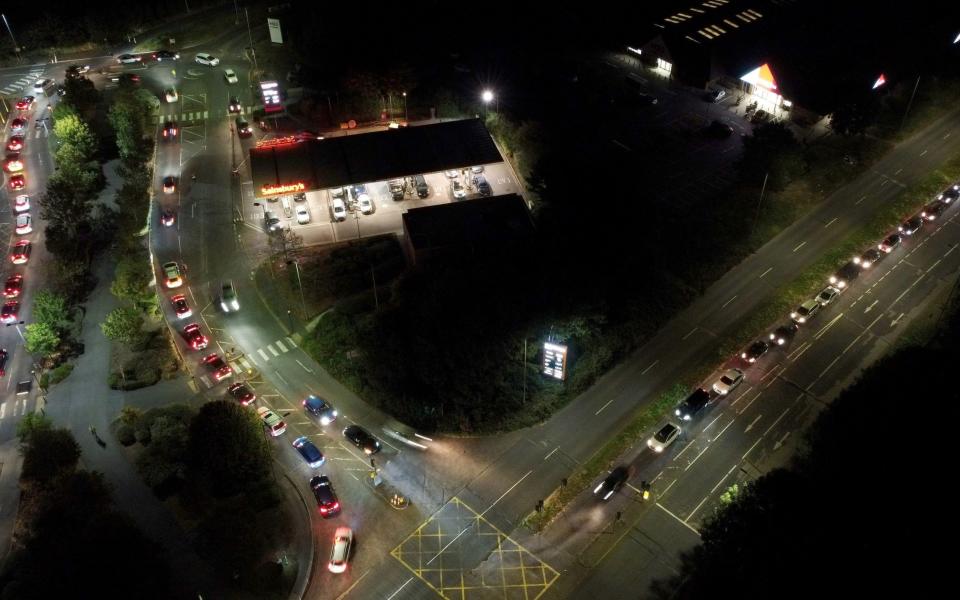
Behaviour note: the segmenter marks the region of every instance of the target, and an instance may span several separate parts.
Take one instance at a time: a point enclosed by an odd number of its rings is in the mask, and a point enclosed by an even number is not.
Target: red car
[[[27,123],[26,119],[20,118],[19,117],[13,119],[10,123],[11,132],[15,133],[19,133],[26,129]]]
[[[189,346],[195,350],[202,350],[206,348],[208,344],[207,338],[201,333],[199,324],[193,323],[185,327],[183,331],[183,335]],[[215,354],[211,356],[216,356]]]
[[[19,240],[14,246],[10,256],[11,262],[14,264],[26,264],[29,260],[32,249],[32,245],[30,241],[26,240]]]
[[[29,110],[32,106],[35,99],[33,96],[26,96],[17,101],[16,108],[21,111]]]
[[[11,152],[6,155],[6,159],[4,163],[4,169],[11,173],[23,171],[23,164],[20,158],[19,152]]]
[[[192,311],[188,305],[184,294],[179,294],[172,297],[171,301],[178,318],[183,319],[192,316]]]
[[[204,357],[203,362],[207,367],[215,379],[218,382],[227,377],[231,376],[233,374],[233,370],[216,352]]]
[[[20,151],[23,147],[24,137],[21,135],[14,135],[9,138],[6,148],[10,151]]]
[[[19,302],[14,300],[15,301],[9,301],[3,305],[2,310],[0,310],[0,322],[7,324],[17,323],[18,318],[19,306]]]
[[[15,298],[19,296],[22,290],[23,280],[23,276],[20,274],[16,274],[9,277],[6,282],[5,289],[5,297],[10,298]]]
[[[256,395],[248,386],[245,382],[239,382],[228,386],[228,393],[235,399],[240,402],[242,406],[247,406],[251,403],[256,400]]]
[[[23,174],[15,174],[10,177],[9,182],[9,187],[14,190],[19,190],[25,188],[25,179]]]

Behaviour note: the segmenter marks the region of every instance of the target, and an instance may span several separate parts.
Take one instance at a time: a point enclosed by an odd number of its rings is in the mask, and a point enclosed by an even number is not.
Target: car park
[[[167,288],[176,288],[182,285],[183,281],[178,263],[174,262],[170,262],[163,264],[162,268],[165,276],[165,284]]]
[[[10,126],[11,132],[15,133],[19,133],[24,131],[27,125],[26,119],[20,117],[16,117],[10,122]],[[15,151],[19,151],[18,147]]]
[[[7,324],[12,324],[18,322],[19,305],[19,301],[12,300],[5,303],[0,311],[0,322]]]
[[[674,413],[679,418],[684,421],[690,421],[698,412],[711,403],[712,399],[710,392],[703,388],[699,388],[693,392],[675,408]]]
[[[933,221],[942,215],[947,206],[947,204],[940,200],[936,200],[925,206],[921,213],[921,216],[928,221]]]
[[[721,376],[712,386],[713,391],[721,395],[727,395],[742,383],[745,374],[739,369],[732,368],[725,371]]]
[[[351,529],[347,527],[338,527],[335,532],[334,541],[328,566],[328,570],[334,573],[342,573],[346,570],[353,541],[353,533]]]
[[[199,64],[210,66],[216,66],[220,63],[220,59],[208,53],[197,53],[195,56],[195,61]]]
[[[16,104],[16,108],[21,111],[25,111],[31,109],[35,100],[34,96],[27,95],[21,98]]]
[[[955,184],[946,189],[945,191],[937,196],[937,200],[940,200],[947,204],[949,204],[956,200],[960,197],[960,184]]]
[[[334,516],[340,512],[340,504],[330,481],[326,474],[312,477],[310,481],[310,486],[313,491],[318,507],[320,514],[325,518]]]
[[[183,336],[189,346],[194,350],[204,350],[208,345],[208,340],[206,336],[204,336],[200,330],[200,325],[196,323],[193,323],[186,326],[183,331]]]
[[[176,126],[174,122],[170,121],[166,121],[163,127],[162,134],[165,139],[174,139],[177,135],[178,131]]]
[[[891,234],[886,238],[878,245],[878,249],[888,254],[901,245],[902,239],[900,235],[896,234]]]
[[[171,297],[171,303],[175,313],[179,319],[187,318],[193,315],[184,294],[178,294]]]
[[[345,438],[369,455],[375,454],[380,451],[381,447],[380,442],[360,426],[352,425],[345,428],[342,432]]]
[[[842,291],[854,280],[859,276],[861,269],[856,263],[851,260],[833,275],[829,279],[829,284]]]
[[[298,224],[308,224],[310,221],[310,214],[306,206],[301,204],[302,205],[297,205],[295,211]]]
[[[741,358],[751,364],[754,363],[768,351],[769,346],[764,340],[757,340],[741,353]]]
[[[311,394],[301,402],[305,410],[310,414],[318,418],[322,425],[327,425],[333,422],[339,414],[333,406],[323,399],[315,395]]]
[[[266,407],[259,407],[256,411],[262,422],[271,435],[275,437],[282,435],[286,429],[286,424],[278,415]]]
[[[301,436],[293,441],[292,445],[304,459],[311,468],[319,468],[325,462],[325,458],[317,446],[305,436]]]
[[[19,240],[14,246],[10,255],[10,259],[13,264],[26,264],[29,260],[32,250],[32,243],[27,240]]]
[[[234,96],[229,98],[228,107],[228,112],[232,114],[242,113],[242,105],[238,98]]]
[[[28,213],[21,213],[16,216],[15,225],[15,233],[19,235],[24,235],[33,232],[32,223],[32,216]]]
[[[827,286],[818,294],[817,299],[822,306],[826,306],[836,298],[842,292],[840,290],[832,286]]]
[[[920,215],[916,215],[899,226],[898,230],[902,235],[911,236],[921,229],[925,219]]]
[[[769,338],[772,343],[782,346],[788,342],[796,333],[799,329],[799,326],[796,321],[792,320],[787,323],[779,327],[769,334]]]
[[[142,57],[136,55],[128,54],[120,54],[116,59],[119,64],[133,64],[138,63],[142,61]]]
[[[25,186],[25,178],[23,174],[15,174],[10,177],[8,184],[11,190],[22,190]]]
[[[605,501],[611,497],[625,485],[631,475],[631,470],[628,466],[622,465],[613,469],[595,488],[593,492],[595,496],[600,498]]]
[[[232,69],[225,69],[224,74],[225,79],[228,84],[234,84],[238,83],[238,78],[235,71]]]
[[[152,57],[159,62],[161,62],[164,60],[178,60],[180,57],[179,53],[174,51],[164,50],[160,50],[152,54]]]
[[[161,211],[160,215],[161,225],[168,227],[172,226],[175,222],[175,215],[173,211],[169,209],[165,209]]]
[[[22,150],[23,146],[24,138],[22,135],[12,135],[9,139],[5,148],[9,151],[18,151]]]
[[[23,274],[16,274],[9,276],[5,283],[5,287],[4,296],[7,298],[15,298],[19,296],[22,290],[23,284]]]
[[[223,283],[222,282],[220,296],[219,300],[221,309],[225,312],[234,312],[239,310],[240,306],[236,290],[232,281],[228,281]]]
[[[29,210],[31,206],[30,199],[30,195],[20,194],[15,197],[14,206],[15,212],[23,212]]]
[[[790,314],[791,319],[798,324],[803,324],[814,317],[819,311],[822,305],[815,299],[808,299],[802,303],[793,311]]]
[[[331,203],[331,207],[333,215],[334,220],[340,222],[344,221],[346,218],[346,208],[345,204],[343,200],[338,198],[334,198]]]
[[[256,400],[256,395],[246,382],[237,382],[229,386],[227,390],[230,396],[239,402],[243,406],[247,406]]]
[[[657,453],[661,453],[675,441],[679,436],[681,432],[681,428],[677,425],[672,423],[667,423],[650,438],[647,442],[647,447]]]

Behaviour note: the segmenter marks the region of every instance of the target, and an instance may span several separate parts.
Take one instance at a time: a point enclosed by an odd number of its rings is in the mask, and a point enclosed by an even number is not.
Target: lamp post
[[[292,260],[288,260],[287,264],[293,263],[295,267],[297,277],[298,287],[303,315],[303,319],[306,320],[307,318],[307,314],[302,286],[300,273],[299,268],[299,262],[296,258]]]
[[[1,14],[2,18],[10,36],[17,56],[18,63],[20,59],[20,50],[17,44],[8,21],[5,14]]]
[[[489,103],[494,100],[494,95],[491,90],[487,89],[482,92],[481,98],[484,103],[485,110],[484,111],[484,116],[486,116],[487,110]]]
[[[404,101],[405,123],[409,123],[409,120],[407,108],[407,94],[405,91],[402,93]]]
[[[245,16],[248,32],[248,37],[250,46],[251,54],[254,64],[254,69],[255,73],[258,73],[258,68],[255,51],[252,39],[252,33],[250,27],[248,12],[247,7],[245,7]],[[259,77],[259,74],[256,76]]]

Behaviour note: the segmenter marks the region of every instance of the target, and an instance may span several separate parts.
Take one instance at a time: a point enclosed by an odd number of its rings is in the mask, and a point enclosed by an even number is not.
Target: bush
[[[149,428],[141,424],[135,428],[135,436],[137,442],[143,445],[149,445],[151,438],[151,433]]]
[[[130,446],[137,442],[136,434],[134,426],[128,423],[120,423],[117,427],[116,432],[116,436],[120,444],[124,446]]]
[[[49,384],[55,384],[61,382],[71,373],[74,368],[74,364],[70,363],[66,363],[57,367],[51,371],[49,379]]]

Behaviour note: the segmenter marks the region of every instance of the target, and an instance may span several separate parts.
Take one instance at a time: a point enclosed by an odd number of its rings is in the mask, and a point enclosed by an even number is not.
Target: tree
[[[42,323],[46,324],[55,331],[62,334],[71,326],[71,320],[65,297],[59,294],[45,290],[41,290],[34,296],[32,315],[36,323]]]
[[[199,484],[215,496],[224,497],[240,493],[270,476],[271,463],[270,450],[264,437],[263,426],[254,414],[235,403],[220,400],[204,404],[189,426],[189,457],[190,479]]]
[[[22,479],[35,481],[41,483],[47,483],[61,473],[74,471],[80,456],[80,448],[69,430],[62,428],[54,429],[41,426],[31,430],[26,439],[26,443],[23,449],[24,460],[21,475]]]
[[[129,345],[133,345],[141,340],[143,336],[141,329],[144,319],[140,312],[135,307],[119,307],[108,313],[101,327],[102,332],[108,339]]]
[[[75,113],[63,115],[54,123],[54,134],[61,143],[58,153],[58,165],[59,167],[60,152],[65,146],[74,148],[83,157],[85,162],[93,159],[97,149],[97,142],[86,122],[81,119],[79,115]],[[68,83],[77,80],[68,80]]]
[[[58,333],[48,323],[38,322],[26,325],[25,330],[25,346],[28,352],[32,354],[40,354],[46,356],[52,354],[60,345],[61,339]]]
[[[110,289],[112,294],[121,299],[129,300],[135,303],[143,302],[144,298],[150,296],[148,288],[153,275],[149,267],[149,263],[143,252],[139,252],[132,255],[128,253],[120,258],[115,269],[114,279]]]
[[[25,449],[31,436],[35,431],[52,429],[53,425],[51,420],[42,413],[31,412],[24,415],[22,419],[18,422],[16,431],[20,442],[21,449]]]
[[[66,92],[63,99],[58,105],[67,105],[73,108],[82,116],[91,116],[99,101],[100,95],[91,81],[85,77],[67,78],[64,84]],[[56,113],[54,116],[56,120]]]
[[[171,416],[161,416],[154,420],[150,428],[150,442],[143,452],[137,459],[137,468],[146,485],[154,488],[185,479],[187,470],[186,462],[188,445],[188,432],[187,425],[181,421]]]

